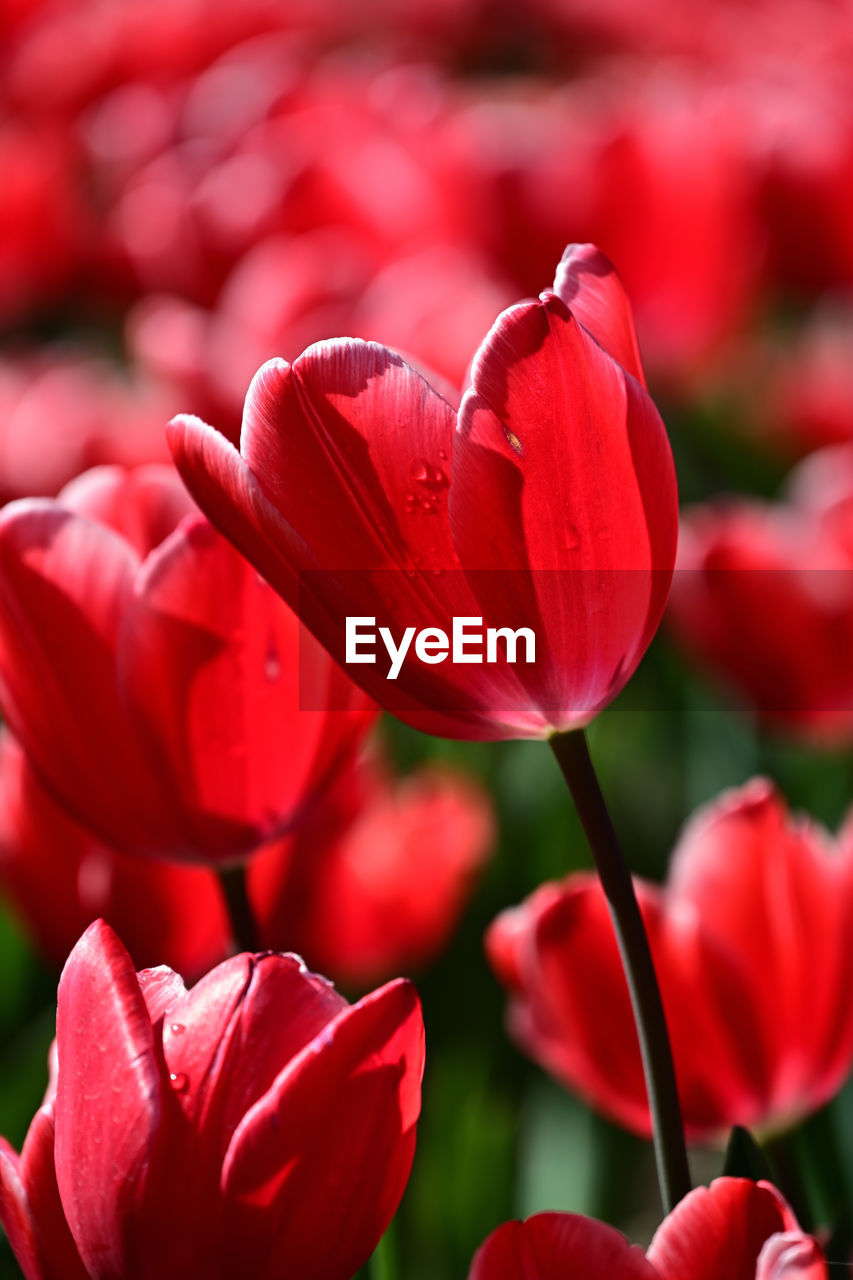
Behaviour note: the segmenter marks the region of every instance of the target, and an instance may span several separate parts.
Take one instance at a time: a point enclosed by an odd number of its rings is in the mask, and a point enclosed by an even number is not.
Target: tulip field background
[[[820,449],[834,448],[833,555],[812,567],[842,570],[841,600],[795,635],[784,600],[778,616],[726,615],[742,666],[708,651],[683,616],[665,620],[633,680],[589,728],[590,749],[632,872],[662,882],[682,826],[699,806],[759,775],[772,779],[790,806],[838,832],[853,804],[853,6],[821,0],[744,5],[711,0],[698,21],[689,2],[635,6],[629,0],[421,3],[250,4],[236,16],[226,0],[0,0],[0,500],[52,494],[92,464],[168,461],[162,430],[176,412],[194,413],[236,435],[242,397],[257,366],[275,354],[291,360],[315,340],[353,334],[399,348],[455,386],[499,310],[549,287],[565,244],[596,241],[619,270],[634,308],[649,387],[671,437],[683,511],[714,498],[778,505],[795,465]],[[411,1179],[384,1243],[358,1276],[372,1280],[463,1280],[477,1247],[501,1221],[553,1208],[594,1215],[647,1244],[661,1218],[651,1146],[589,1108],[524,1055],[504,1031],[506,997],[484,954],[483,934],[498,912],[592,862],[557,765],[543,742],[458,743],[426,737],[383,714],[375,731],[400,775],[433,761],[481,782],[496,816],[489,853],[444,909],[448,922],[417,965],[390,967],[369,984],[337,983],[351,1000],[400,973],[413,977],[423,1002],[427,1046],[423,1106]],[[13,885],[23,837],[3,805],[0,779],[0,1132],[18,1151],[45,1090],[59,972],[38,929],[39,895],[22,904]],[[853,1223],[853,1082],[768,1149],[778,1181],[806,1229]],[[697,1182],[722,1172],[722,1147],[690,1148]],[[746,538],[743,568],[785,570],[784,551],[757,551]],[[410,901],[430,900],[433,879],[419,860]],[[758,675],[765,654],[779,676],[771,706]],[[3,1239],[0,1277],[21,1274]],[[702,577],[702,550],[676,571]],[[848,1019],[853,968],[837,1014]],[[823,733],[822,715],[837,717],[837,732]]]

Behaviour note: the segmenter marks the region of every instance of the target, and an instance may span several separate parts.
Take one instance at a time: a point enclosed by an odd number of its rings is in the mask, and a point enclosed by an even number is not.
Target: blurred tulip
[[[295,833],[256,852],[248,866],[248,893],[264,947],[300,951],[315,968],[358,986],[429,964],[447,943],[495,836],[489,797],[469,779],[448,769],[424,768],[400,780],[392,778],[373,750],[349,764],[303,817]],[[100,915],[121,935],[138,968],[159,959],[193,980],[226,956],[231,936],[220,888],[211,870],[126,855],[101,843],[55,802],[8,731],[0,735],[0,888],[49,961],[60,967],[83,930]]]
[[[840,998],[853,958],[853,828],[846,826],[835,847],[818,825],[791,817],[771,785],[758,779],[741,790],[728,793],[695,815],[682,835],[665,888],[637,881],[636,885],[666,1011],[685,1126],[692,1138],[720,1138],[735,1124],[751,1128],[787,1127],[834,1096],[853,1065],[853,1017]],[[501,913],[485,936],[492,968],[510,993],[509,1026],[514,1038],[544,1067],[610,1117],[645,1137],[651,1132],[640,1054],[627,990],[604,895],[592,876],[581,874],[539,889],[520,907]]]
[[[210,870],[124,854],[104,845],[52,798],[16,741],[4,730],[0,737],[0,889],[47,960],[60,969],[75,942],[93,920],[102,917],[119,932],[138,968],[162,960],[192,980],[226,956],[231,935],[220,888]]]
[[[799,458],[821,448],[853,441],[853,367],[849,358],[853,340],[853,308],[836,306],[819,307],[804,324],[792,333],[765,339],[754,346],[743,345],[743,358],[734,368],[733,389],[749,429],[759,442],[788,458]]]
[[[313,976],[293,954],[241,954],[219,966],[188,991],[178,975],[164,967],[136,972],[118,937],[102,922],[95,922],[77,944],[63,971],[58,995],[56,1091],[37,1114],[20,1158],[4,1142],[0,1148],[0,1216],[28,1280],[66,1280],[83,1274],[177,1280],[192,1274],[229,1280],[237,1274],[270,1280],[298,1275],[305,1280],[347,1280],[368,1257],[397,1208],[413,1158],[423,1064],[423,1026],[418,999],[410,983],[397,979],[350,1007],[325,979]]]
[[[198,514],[178,523],[192,505],[173,470],[154,468],[128,472],[106,468],[81,476],[53,502],[33,499],[10,504],[0,516],[0,699],[13,732],[53,795],[81,822],[108,844],[127,852],[218,863],[231,862],[286,830],[345,760],[372,719],[374,711],[251,568]],[[299,696],[330,696],[345,711],[302,712]]]
[[[669,620],[684,649],[717,673],[769,724],[830,744],[848,741],[853,730],[853,549],[853,448],[843,446],[813,455],[790,478],[788,500],[774,506],[734,499],[688,511],[683,520],[678,566],[674,579]]]
[[[359,985],[426,965],[445,947],[471,892],[495,835],[492,809],[487,794],[466,777],[448,768],[426,767],[402,779],[393,779],[374,751],[346,770],[293,836],[286,851],[273,849],[259,853],[249,869],[249,889],[265,944],[298,950],[312,965],[338,980]]]
[[[165,388],[138,374],[128,374],[108,360],[82,348],[34,348],[17,357],[0,359],[0,502],[20,497],[51,496],[81,472],[96,465],[115,464],[130,466],[169,461],[162,428],[176,402]]]
[[[513,667],[504,661],[472,668],[411,659],[392,683],[380,664],[346,667],[371,695],[414,726],[447,736],[474,738],[541,737],[587,724],[625,685],[655,632],[666,599],[675,551],[677,502],[672,458],[663,425],[644,387],[629,306],[611,265],[590,246],[567,250],[552,292],[503,312],[475,355],[471,383],[458,412],[399,356],[379,345],[344,339],[312,347],[292,365],[274,360],[259,370],[247,395],[240,454],[225,437],[195,418],[180,417],[170,425],[170,441],[179,467],[199,504],[289,602],[341,665],[345,665],[344,616],[374,615],[398,637],[408,626],[437,626],[450,636],[454,618],[484,616],[487,627],[527,626],[539,635],[535,662]]]
[[[588,1280],[828,1280],[828,1269],[818,1242],[801,1231],[790,1208],[773,1185],[732,1178],[719,1178],[708,1187],[693,1190],[661,1224],[645,1254],[609,1225],[579,1215],[564,1213],[541,1213],[521,1222],[506,1222],[489,1237],[475,1257],[467,1280],[567,1280],[571,1275]]]

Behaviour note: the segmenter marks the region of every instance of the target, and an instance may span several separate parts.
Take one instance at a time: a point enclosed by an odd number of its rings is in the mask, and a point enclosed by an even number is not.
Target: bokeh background
[[[670,431],[685,508],[719,494],[742,496],[766,535],[793,465],[822,447],[840,448],[831,471],[843,479],[853,438],[853,7],[842,0],[709,1],[699,13],[689,0],[528,0],[360,0],[244,0],[1,0],[0,14],[0,499],[51,493],[91,464],[166,460],[163,425],[175,412],[193,411],[237,437],[243,394],[256,367],[273,354],[293,359],[314,340],[346,334],[384,341],[458,386],[480,340],[502,307],[548,287],[565,243],[593,239],[614,260],[632,299],[650,387]],[[502,1032],[504,998],[483,957],[482,932],[498,911],[590,860],[556,766],[542,744],[461,745],[426,739],[385,717],[378,731],[401,772],[436,759],[483,782],[497,811],[494,845],[447,920],[452,937],[412,971],[424,1001],[429,1048],[423,1114],[412,1181],[371,1276],[376,1280],[456,1280],[487,1233],[503,1219],[552,1207],[595,1213],[645,1241],[659,1215],[650,1149],[590,1112],[519,1054]],[[772,622],[781,675],[768,708],[747,664],[725,683],[726,655],[704,653],[683,625],[662,630],[634,681],[590,730],[591,748],[633,871],[660,880],[682,824],[699,803],[762,772],[774,778],[790,802],[836,830],[853,800],[849,688],[842,679],[820,695],[840,723],[826,735],[785,694],[785,604]],[[0,1038],[0,1131],[18,1147],[45,1086],[57,974],[13,894],[17,831],[0,817]],[[827,1128],[841,1138],[834,1180],[853,1188],[853,1094],[849,1090],[800,1132],[801,1184],[790,1189],[804,1218],[820,1218]],[[853,484],[832,498],[837,556],[852,554]],[[818,641],[787,656],[821,672],[827,663]],[[412,894],[429,897],[432,881],[422,859],[412,867]],[[694,1153],[700,1178],[720,1171],[720,1152]],[[755,647],[769,642],[755,619],[742,619]],[[747,567],[785,567],[768,552]],[[18,1274],[5,1244],[0,1275]]]

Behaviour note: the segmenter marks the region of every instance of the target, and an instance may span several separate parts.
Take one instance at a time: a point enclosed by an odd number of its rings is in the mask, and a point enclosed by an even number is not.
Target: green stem
[[[396,1280],[397,1272],[393,1244],[393,1222],[388,1228],[371,1256],[369,1267],[370,1280]]]
[[[589,754],[585,733],[581,730],[554,735],[549,742],[567,783],[593,855],[600,881],[609,906],[632,1004],[642,1058],[652,1125],[659,1183],[664,1210],[667,1214],[690,1191],[691,1185],[679,1099],[666,1020],[648,940],[629,871],[623,857]]]
[[[245,865],[243,863],[217,870],[217,876],[225,902],[227,912],[231,926],[233,941],[237,952],[255,952],[259,950],[259,941],[257,927],[247,890],[247,881]]]

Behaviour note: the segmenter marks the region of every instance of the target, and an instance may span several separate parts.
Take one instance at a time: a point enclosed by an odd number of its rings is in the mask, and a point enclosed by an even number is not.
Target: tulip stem
[[[602,888],[607,898],[630,995],[641,1053],[651,1116],[659,1184],[665,1214],[669,1212],[692,1189],[671,1047],[660,990],[645,929],[629,871],[622,854],[590,756],[585,733],[581,730],[553,735],[549,742],[567,783],[594,858]]]
[[[217,870],[217,877],[222,891],[231,928],[233,941],[237,952],[257,952],[259,948],[258,930],[248,894],[246,870],[244,863]]]

